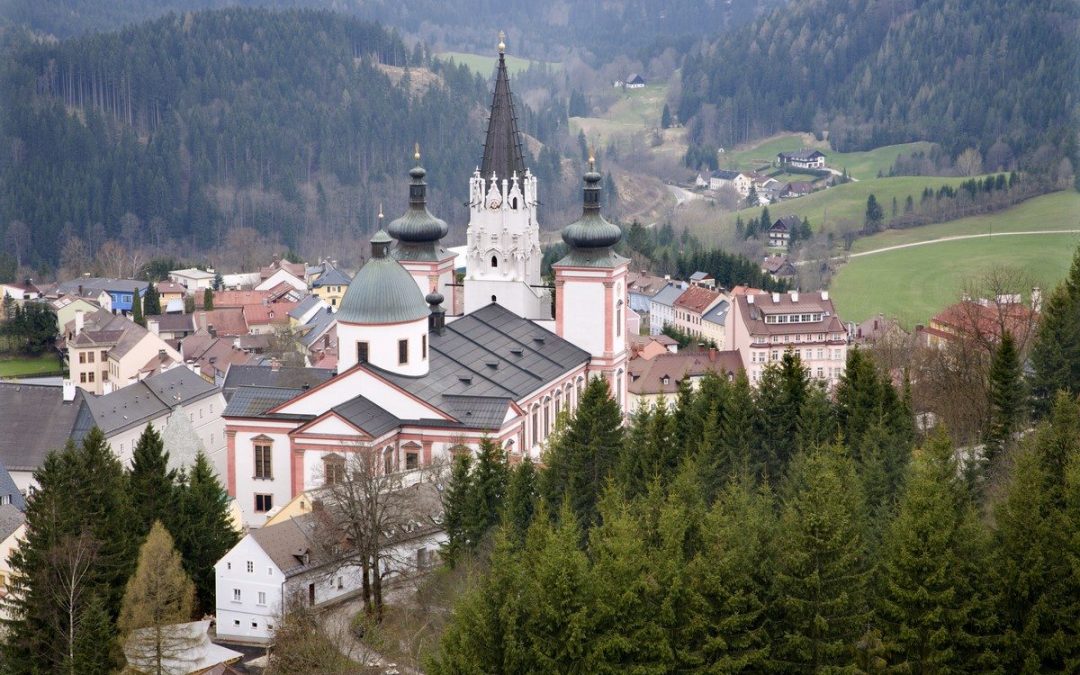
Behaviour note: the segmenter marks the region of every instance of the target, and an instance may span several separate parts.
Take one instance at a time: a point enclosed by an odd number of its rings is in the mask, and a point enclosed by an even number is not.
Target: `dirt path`
[[[1065,229],[1063,230],[1044,230],[985,233],[966,235],[957,235],[917,242],[895,245],[867,251],[841,256],[836,256],[832,258],[834,260],[859,257],[877,254],[895,250],[944,242],[989,237],[1033,235],[1072,234],[1080,234],[1080,229]]]

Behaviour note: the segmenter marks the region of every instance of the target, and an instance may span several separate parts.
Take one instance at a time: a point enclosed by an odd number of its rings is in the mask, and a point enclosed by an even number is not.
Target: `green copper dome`
[[[619,264],[626,259],[612,251],[611,247],[618,243],[623,235],[618,226],[606,221],[600,213],[600,187],[601,175],[590,168],[584,177],[585,183],[582,217],[562,230],[562,238],[570,249],[569,254],[555,265],[566,266],[583,266],[606,267]]]
[[[393,258],[389,256],[389,247],[393,240],[381,229],[371,240],[372,256],[359,271],[350,283],[337,312],[337,320],[344,323],[365,324],[384,324],[408,322],[428,318],[430,311],[412,276]]]
[[[447,223],[431,214],[426,205],[426,184],[424,180],[426,172],[419,164],[408,172],[412,178],[409,193],[409,207],[405,214],[391,222],[388,228],[389,235],[398,241],[399,245],[392,255],[399,260],[437,260],[446,255],[440,244],[440,240],[448,233]]]

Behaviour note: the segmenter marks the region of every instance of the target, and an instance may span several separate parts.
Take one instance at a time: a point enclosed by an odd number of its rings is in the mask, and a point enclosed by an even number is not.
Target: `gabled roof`
[[[644,83],[645,81],[643,77],[638,73],[633,73],[627,78],[626,83],[631,84]]]
[[[683,379],[689,377],[699,377],[711,372],[726,377],[737,373],[743,368],[740,352],[736,350],[728,351],[708,350],[704,351],[660,354],[649,360],[639,357],[630,360],[628,367],[630,378],[628,382],[628,390],[636,395],[675,394],[678,390],[678,383]]]
[[[653,297],[667,285],[669,281],[663,277],[652,275],[645,273],[641,273],[632,280],[628,282],[628,288],[630,293]]]
[[[235,392],[241,387],[253,386],[302,390],[314,387],[332,378],[334,374],[334,370],[315,368],[289,367],[284,366],[276,369],[269,366],[243,365],[235,365],[229,368],[222,387],[226,399],[230,400]]]
[[[66,295],[79,295],[79,288],[84,289],[81,295],[86,296],[89,291],[96,291],[95,296],[103,291],[119,293],[132,293],[137,289],[141,293],[145,293],[149,285],[148,281],[125,279],[86,277],[81,277],[70,281],[62,282],[57,285],[58,293]]]
[[[332,409],[336,413],[352,424],[376,438],[400,426],[401,420],[362,395]]]
[[[733,181],[741,175],[741,173],[737,171],[725,170],[719,169],[712,172],[712,178],[715,178],[719,180]]]
[[[719,325],[726,325],[727,316],[730,309],[730,303],[726,300],[722,300],[702,315],[702,322],[708,322]]]
[[[225,309],[216,309],[208,311],[202,310],[192,313],[198,330],[208,330],[212,326],[216,334],[220,336],[236,336],[248,334],[248,326],[242,308],[229,308]]]
[[[170,275],[182,276],[194,280],[214,280],[215,274],[195,268],[186,268],[188,269],[174,270],[169,272]]]
[[[309,295],[300,301],[298,305],[288,312],[289,317],[294,319],[299,320],[306,314],[318,305],[323,302],[317,295]]]
[[[217,388],[185,367],[176,367],[150,377],[102,396],[87,396],[86,404],[94,423],[108,436],[124,430],[143,425],[169,413],[172,409],[217,394]]]
[[[327,262],[324,266],[324,270],[320,276],[313,282],[312,286],[317,288],[325,286],[336,285],[347,286],[351,281],[351,277]]]
[[[81,434],[76,433],[76,423],[85,398],[83,390],[77,388],[73,401],[64,403],[60,386],[32,385],[0,382],[0,428],[3,432],[0,436],[0,458],[10,471],[32,471],[39,467],[50,450],[62,449],[70,437],[81,442]]]
[[[147,322],[153,321],[157,322],[159,331],[166,332],[194,332],[195,328],[195,324],[191,314],[163,314],[159,315],[146,315]]]
[[[826,291],[810,293],[770,293],[753,294],[753,303],[747,302],[747,295],[738,295],[733,298],[739,311],[739,317],[750,336],[806,334],[843,334],[846,341],[846,328],[835,312],[832,300],[822,297]],[[822,313],[822,320],[815,322],[783,323],[766,323],[765,315],[783,313]]]
[[[289,312],[294,309],[298,303],[292,302],[279,302],[267,305],[248,305],[243,308],[243,314],[248,327],[269,324],[287,324],[289,320]]]
[[[698,314],[702,313],[721,297],[720,293],[711,289],[700,286],[691,286],[676,299],[674,306],[676,306]]]
[[[496,74],[495,85],[490,112],[480,172],[482,178],[489,181],[493,173],[500,179],[509,179],[516,173],[519,178],[523,178],[525,171],[521,141],[506,67],[504,54],[500,53]]]
[[[657,304],[671,307],[687,288],[683,285],[675,283],[670,283],[653,297],[651,302]]]
[[[274,407],[291,400],[306,390],[302,388],[289,388],[250,386],[237,388],[228,400],[228,405],[223,413],[223,417],[257,417]]]
[[[311,349],[314,344],[337,322],[334,314],[328,306],[326,310],[317,312],[304,326],[305,332],[301,338],[301,342],[306,348]]]
[[[804,148],[793,152],[782,152],[778,153],[778,156],[787,160],[808,160],[826,156],[821,151],[813,149],[808,149]]]
[[[2,542],[17,530],[25,521],[25,514],[20,508],[13,504],[0,504],[0,542]]]
[[[785,215],[777,219],[769,229],[769,232],[789,232],[800,226],[802,221],[795,215]]]
[[[6,467],[0,461],[0,500],[6,496],[10,503],[21,511],[25,511],[25,499],[18,489]],[[0,541],[5,537],[0,536]]]

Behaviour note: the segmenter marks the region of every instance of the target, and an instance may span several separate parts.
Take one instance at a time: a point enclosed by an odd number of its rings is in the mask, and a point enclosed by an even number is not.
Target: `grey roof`
[[[722,180],[733,181],[740,175],[741,172],[729,170],[718,169],[712,172],[712,177]]]
[[[312,294],[307,296],[294,308],[288,312],[288,317],[298,320],[322,301],[317,295]]]
[[[69,295],[78,294],[80,286],[85,294],[88,290],[133,293],[137,288],[140,293],[145,293],[149,285],[148,281],[125,279],[82,277],[73,280],[59,283],[57,289],[60,293]]]
[[[457,415],[472,409],[477,420],[489,425],[491,414],[487,408],[479,408],[477,399],[520,400],[543,385],[555,380],[589,360],[588,353],[535,323],[492,303],[447,325],[442,334],[431,333],[429,337],[429,375],[421,377],[410,377],[379,370],[383,376],[419,398],[455,416],[466,426],[481,426]],[[501,416],[493,427],[501,425]],[[505,404],[500,411],[505,415]]]
[[[315,522],[313,514],[308,513],[280,523],[251,530],[250,535],[274,563],[288,577],[317,565],[317,561],[312,561],[309,557],[309,565],[304,565],[304,555],[314,553],[312,539]]]
[[[379,248],[392,241],[385,233],[379,231],[372,240],[373,255],[357,273],[341,301],[338,311],[338,321],[361,324],[383,324],[407,322],[429,317],[430,311],[415,281],[396,259],[388,255]]]
[[[446,406],[446,410],[455,416],[464,426],[490,429],[496,429],[501,427],[512,399],[508,397],[493,397],[444,395],[443,400]]]
[[[685,286],[679,284],[671,283],[655,295],[651,300],[652,303],[672,307],[674,303],[682,294],[686,290]]]
[[[334,412],[371,435],[374,439],[400,426],[401,420],[362,395],[333,408]]]
[[[175,314],[168,313],[159,315],[150,315],[146,316],[147,321],[153,320],[157,322],[159,331],[170,332],[185,331],[194,332],[195,328],[193,315],[189,314]]]
[[[304,326],[305,332],[300,340],[305,347],[310,349],[326,332],[328,329],[336,323],[336,317],[329,307],[324,311],[317,312]]]
[[[346,274],[328,263],[324,263],[324,272],[312,283],[312,287],[319,287],[333,285],[342,285],[346,286],[351,282],[351,278]]]
[[[21,525],[25,522],[25,513],[13,504],[0,504],[0,543],[14,532]]]
[[[726,319],[730,309],[730,304],[727,300],[722,300],[715,306],[704,314],[702,317],[703,322],[707,321],[719,325],[726,325]]]
[[[74,401],[64,403],[60,386],[32,385],[0,382],[0,428],[3,432],[0,436],[0,458],[10,471],[33,471],[41,465],[49,451],[62,449],[70,437],[79,442],[82,437],[76,430],[76,422],[84,405],[85,395],[81,389],[76,389]]]
[[[185,367],[176,367],[102,396],[87,396],[86,403],[94,422],[107,436],[123,430],[142,425],[169,413],[174,408],[212,395],[218,392],[216,387]]]
[[[244,386],[236,390],[230,398],[223,414],[224,417],[255,417],[263,415],[267,410],[290,400],[304,392],[304,388],[287,388],[256,386]]]
[[[712,275],[702,271],[698,271],[693,273],[689,278],[693,281],[699,281],[713,278]]]
[[[0,501],[4,497],[8,497],[7,501],[21,511],[25,511],[25,499],[18,489],[6,467],[0,461]],[[0,536],[1,541],[4,536]]]
[[[504,54],[500,52],[480,173],[485,180],[490,180],[493,173],[500,179],[509,180],[515,172],[519,178],[523,178],[525,171],[521,141],[505,62]]]
[[[797,151],[789,152],[781,152],[777,155],[785,159],[798,159],[807,160],[813,158],[818,155],[824,156],[824,153],[818,150],[805,148]]]
[[[270,366],[244,365],[232,365],[228,370],[222,389],[226,399],[230,400],[239,387],[252,386],[302,390],[313,387],[333,377],[335,370],[320,368],[284,367],[274,369]]]

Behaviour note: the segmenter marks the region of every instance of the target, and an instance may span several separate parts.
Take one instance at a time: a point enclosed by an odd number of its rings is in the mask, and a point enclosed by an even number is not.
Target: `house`
[[[101,309],[87,316],[76,311],[74,320],[65,326],[64,332],[70,380],[79,387],[94,394],[102,394],[126,386],[151,374],[165,370],[181,362],[180,353],[158,336],[128,319]]]
[[[314,316],[329,306],[322,299],[315,295],[309,295],[298,303],[296,307],[289,311],[288,314],[291,326],[294,327],[305,324]]]
[[[670,281],[670,276],[661,277],[642,272],[643,273],[629,273],[627,282],[630,310],[643,314],[649,314],[651,301]]]
[[[215,673],[239,672],[228,666],[244,657],[243,653],[214,643],[210,640],[209,633],[211,620],[205,620],[164,626],[163,630],[171,644],[183,645],[179,650],[167,649],[161,659],[159,672],[175,675],[208,675]],[[155,628],[142,628],[134,630],[128,642],[124,646],[124,652],[129,668],[139,672],[154,672],[159,664],[156,659],[144,663],[139,660],[145,658],[145,651],[133,648],[133,641],[142,639],[148,641],[153,639]]]
[[[261,282],[262,278],[259,272],[244,272],[238,273],[223,274],[222,278],[222,286],[224,290],[243,290],[253,288]]]
[[[194,268],[170,271],[168,274],[169,280],[184,287],[188,295],[200,295],[207,289],[212,289],[215,276],[213,270],[202,270]]]
[[[147,323],[146,328],[155,335],[168,342],[181,339],[190,335],[196,331],[194,317],[190,314],[174,314],[149,315],[145,317]]]
[[[41,465],[49,451],[62,449],[69,438],[81,443],[82,435],[90,428],[80,429],[76,426],[86,396],[83,391],[69,384],[64,386],[32,385],[9,382],[0,382],[0,439],[0,458],[19,492],[25,497],[34,485],[33,474]]]
[[[895,338],[900,342],[906,341],[910,336],[901,326],[898,320],[891,318],[886,318],[884,314],[880,313],[875,316],[871,317],[859,324],[854,325],[848,330],[854,342],[861,345],[871,345],[879,341],[887,339],[891,340]]]
[[[709,182],[709,189],[714,190],[718,190],[727,187],[731,187],[742,197],[747,197],[753,184],[751,178],[748,174],[740,172],[727,170],[715,170],[711,175]]]
[[[39,289],[34,285],[30,279],[26,279],[23,283],[17,283],[13,282],[0,284],[0,296],[5,298],[9,297],[20,303],[26,300],[42,299],[43,295]]]
[[[330,341],[336,325],[336,321],[330,307],[312,316],[308,323],[303,326],[300,341],[308,352],[310,357],[314,357],[316,351],[325,351],[330,345]]]
[[[793,152],[781,152],[777,154],[778,163],[782,166],[789,166],[804,169],[824,169],[825,165],[825,156],[822,152],[812,149],[803,149]]]
[[[329,262],[325,262],[321,273],[311,284],[312,293],[331,306],[336,308],[340,302],[351,281],[350,277]]]
[[[762,272],[770,275],[775,279],[790,279],[796,277],[796,270],[794,266],[786,256],[782,256],[772,255],[764,258],[761,268]]]
[[[696,286],[692,285],[681,294],[673,303],[674,317],[674,327],[684,334],[703,338],[701,324],[703,315],[710,309],[723,300],[723,295],[716,291],[704,286]]]
[[[56,313],[57,317],[57,332],[62,334],[64,326],[74,320],[76,312],[83,312],[85,316],[97,311],[102,308],[97,302],[80,297],[74,296],[64,296],[47,301]]]
[[[245,305],[242,310],[245,322],[250,333],[257,335],[264,335],[271,334],[280,328],[287,328],[290,323],[289,311],[294,310],[299,303],[295,302],[278,302],[265,305],[260,304],[252,305]]]
[[[149,287],[149,282],[139,280],[85,277],[58,284],[55,290],[58,296],[72,295],[84,298],[97,300],[101,307],[115,313],[126,315],[131,311],[133,304],[133,298],[136,291],[142,298]]]
[[[362,577],[360,564],[347,557],[335,557],[317,542],[317,514],[308,512],[251,531],[215,564],[217,634],[219,638],[265,643],[272,639],[275,625],[287,604],[298,600],[310,606],[317,607],[360,591]],[[425,571],[437,562],[439,546],[447,539],[441,525],[441,503],[438,490],[433,482],[419,482],[403,488],[416,503],[416,516],[413,527],[394,536],[392,542],[383,553],[382,578],[413,575]]]
[[[639,357],[630,360],[628,370],[630,377],[628,384],[630,406],[633,411],[644,405],[653,408],[662,396],[670,406],[677,400],[679,382],[685,379],[695,388],[706,373],[714,373],[725,379],[733,379],[742,368],[742,359],[737,351],[710,350],[662,354],[650,359]]]
[[[700,334],[703,339],[711,342],[719,349],[725,349],[726,329],[726,323],[730,308],[730,303],[728,299],[723,299],[702,314],[700,326]]]
[[[274,288],[279,284],[283,282],[288,284],[293,288],[299,291],[305,291],[309,288],[306,279],[306,265],[302,263],[292,263],[283,259],[275,259],[271,264],[260,269],[260,281],[254,286],[254,290],[269,290]]]
[[[221,337],[215,336],[204,330],[201,330],[180,341],[180,349],[184,363],[193,368],[205,380],[219,386],[223,383],[230,366],[249,364],[259,359],[249,351],[243,350],[237,342],[241,338],[232,336]]]
[[[182,285],[174,281],[168,280],[156,282],[155,287],[159,295],[161,307],[166,307],[171,301],[178,301],[182,304],[188,290]]]
[[[705,272],[697,271],[692,274],[689,279],[691,286],[698,286],[716,290],[716,285],[715,278],[710,274]]]
[[[79,422],[82,427],[96,426],[104,433],[114,452],[125,465],[129,462],[136,443],[149,424],[165,435],[170,425],[181,424],[177,417],[183,417],[183,435],[197,440],[221,475],[224,471],[226,441],[224,424],[221,416],[225,408],[225,401],[220,389],[185,367],[177,367],[105,395],[86,397],[84,415],[89,416]],[[190,465],[194,459],[194,451],[187,457],[173,451],[169,457],[172,468]]]
[[[648,360],[662,354],[673,353],[678,353],[678,342],[666,335],[644,336],[631,333],[629,336],[629,344],[631,352],[631,358],[638,357]]]
[[[779,193],[779,198],[796,198],[808,195],[814,192],[814,187],[812,182],[802,181],[793,181],[783,186]]]
[[[6,619],[10,618],[6,601],[13,571],[9,561],[10,556],[16,551],[24,538],[26,529],[25,516],[23,510],[11,503],[0,503],[0,619]]]
[[[808,293],[793,291],[786,293],[749,293],[733,295],[732,301],[733,307],[726,326],[726,345],[739,351],[751,382],[757,384],[766,365],[779,360],[786,351],[793,351],[809,371],[809,375],[831,387],[835,385],[844,372],[849,338],[846,327],[836,314],[835,309],[827,291]]]
[[[675,320],[674,303],[687,288],[687,283],[680,281],[670,282],[650,300],[650,335],[660,335],[665,326],[674,324]]]
[[[0,505],[11,504],[21,511],[25,511],[26,505],[25,498],[7,469],[2,460],[0,460]]]
[[[199,310],[193,313],[197,331],[207,331],[212,337],[225,336],[236,336],[247,335],[250,331],[242,308],[225,308],[227,309]]]
[[[643,88],[647,85],[645,79],[638,73],[632,73],[625,81],[625,87],[629,89],[636,89]]]
[[[775,248],[785,248],[789,246],[792,237],[792,233],[801,226],[802,221],[796,215],[786,215],[777,219],[767,231],[767,246]]]
[[[932,317],[928,326],[916,328],[920,344],[933,347],[941,347],[962,339],[969,339],[989,350],[1000,341],[1003,331],[1008,331],[1020,345],[1024,345],[1035,327],[1038,313],[1023,303],[1019,294],[1004,294],[992,299],[981,298],[977,299],[965,298],[960,302],[951,305]]]
[[[772,188],[780,186],[780,181],[768,175],[757,172],[753,172],[749,174],[749,179],[756,191],[760,194]]]

